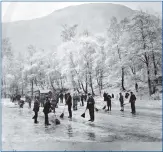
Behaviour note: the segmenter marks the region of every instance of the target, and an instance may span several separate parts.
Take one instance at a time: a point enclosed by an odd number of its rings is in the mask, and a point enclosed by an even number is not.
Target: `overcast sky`
[[[80,5],[86,3],[90,3],[88,2],[82,2],[84,3],[78,2],[2,2],[2,22],[8,22],[22,20],[27,20],[37,18],[44,16],[45,16],[51,13],[55,10],[61,9],[72,5]],[[107,2],[110,3],[121,4],[126,6],[134,10],[139,10],[141,9],[148,12],[161,15],[162,13],[162,3],[160,2]]]

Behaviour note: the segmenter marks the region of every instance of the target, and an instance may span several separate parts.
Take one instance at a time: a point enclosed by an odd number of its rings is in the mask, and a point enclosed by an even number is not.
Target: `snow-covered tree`
[[[160,26],[157,26],[160,24],[156,24],[156,22],[155,17],[154,19],[152,15],[147,14],[143,12],[137,12],[132,18],[129,28],[130,28],[130,44],[132,48],[134,48],[135,53],[140,61],[146,65],[147,77],[148,86],[150,96],[152,93],[152,83],[151,79],[152,73],[151,74],[152,67],[151,69],[152,57],[151,59],[152,55],[154,58],[154,51],[159,52],[161,51],[161,47],[160,49],[161,44],[161,33],[156,31],[160,31]],[[159,49],[154,49],[154,45],[157,46],[159,46]],[[156,38],[157,36],[158,38],[158,39]],[[152,60],[155,61],[155,59]],[[154,67],[156,68],[155,65]],[[159,38],[160,40],[158,40]]]

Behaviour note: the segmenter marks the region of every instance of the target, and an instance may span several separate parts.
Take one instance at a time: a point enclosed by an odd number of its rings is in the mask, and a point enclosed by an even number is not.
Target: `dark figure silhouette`
[[[135,104],[136,98],[136,96],[132,93],[134,92],[131,92],[131,96],[129,101],[131,104],[131,112],[132,114],[136,114]]]
[[[94,108],[95,102],[92,96],[90,95],[92,94],[88,94],[87,107],[88,110],[89,108],[90,120],[88,120],[93,122],[95,118],[94,117]]]

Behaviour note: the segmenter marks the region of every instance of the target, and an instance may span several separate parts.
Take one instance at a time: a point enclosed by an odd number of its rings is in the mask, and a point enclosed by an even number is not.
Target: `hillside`
[[[111,4],[105,4],[99,3],[101,4],[85,4],[77,6],[73,6],[69,7],[59,10],[55,11],[49,15],[45,17],[40,18],[26,21],[20,21],[8,23],[3,23],[2,26],[2,33],[3,37],[8,37],[11,39],[13,47],[16,52],[25,51],[27,47],[30,43],[40,48],[45,48],[54,49],[55,44],[57,46],[61,41],[60,34],[62,29],[62,25],[67,24],[69,25],[78,24],[78,33],[79,33],[86,29],[92,33],[100,33],[105,31],[111,17],[114,16],[119,20],[131,15],[135,12],[129,8],[126,7],[121,5]]]

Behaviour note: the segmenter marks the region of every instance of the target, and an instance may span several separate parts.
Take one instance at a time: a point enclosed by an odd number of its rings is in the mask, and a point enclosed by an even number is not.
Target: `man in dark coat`
[[[51,111],[51,105],[50,101],[48,97],[46,97],[46,103],[45,103],[43,111],[45,116],[45,126],[50,125],[52,125],[49,123],[48,116],[48,115]]]
[[[77,106],[78,108],[78,102],[80,102],[80,98],[77,92],[76,91],[73,95],[73,109],[74,111],[78,109]]]
[[[72,103],[72,98],[70,94],[71,93],[68,93],[66,103],[68,106],[69,117],[67,118],[72,118],[72,109],[71,111]]]
[[[111,96],[109,95],[107,95],[106,101],[107,99],[107,104],[108,110],[106,111],[111,111]]]
[[[111,111],[111,96],[109,95],[108,94],[106,99],[107,101],[108,110],[106,111]]]
[[[25,103],[26,101],[29,105],[29,108],[31,108],[31,97],[27,96],[25,98]]]
[[[89,109],[90,119],[89,121],[93,122],[95,118],[94,117],[94,108],[95,102],[93,98],[89,92],[88,96],[87,105],[87,109]]]
[[[20,100],[20,102],[19,107],[22,108],[23,108],[23,107],[25,103],[25,101],[24,100]]]
[[[40,98],[38,97],[36,97],[34,104],[34,106],[33,110],[35,113],[34,118],[33,116],[34,122],[34,123],[38,123],[37,119],[38,115],[39,109],[40,104],[38,99]]]
[[[63,94],[61,92],[60,97],[60,102],[63,103]]]
[[[130,98],[129,103],[131,103],[131,110],[132,112],[130,113],[135,114],[136,113],[135,106],[136,97],[133,93],[132,91],[131,94]]]
[[[121,110],[119,111],[124,111],[124,104],[123,106],[124,102],[124,99],[122,93],[119,93],[120,96],[119,99],[121,107]]]
[[[104,101],[107,101],[107,93],[104,92],[103,97],[104,97]]]
[[[15,102],[16,100],[16,95],[13,95],[12,98],[12,102]]]
[[[136,82],[135,87],[136,92],[138,92],[138,84]]]
[[[16,99],[18,102],[18,106],[20,103],[21,96],[19,94],[17,96],[16,94]]]
[[[68,94],[66,92],[65,95],[65,102],[66,102]]]

